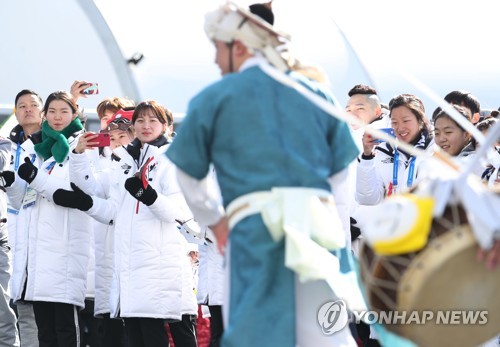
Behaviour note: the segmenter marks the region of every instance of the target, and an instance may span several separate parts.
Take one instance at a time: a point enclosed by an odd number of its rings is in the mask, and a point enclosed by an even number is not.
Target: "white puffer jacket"
[[[17,221],[17,232],[12,283],[13,300],[17,301],[22,298],[23,290],[26,284],[25,300],[66,303],[84,307],[91,225],[92,221],[86,214],[78,210],[62,207],[53,203],[52,198],[54,192],[59,188],[70,190],[69,167],[67,158],[63,163],[56,163],[53,157],[43,160],[36,155],[33,142],[29,140],[22,144],[24,151],[20,163],[24,163],[24,157],[35,158],[33,164],[38,168],[38,172],[30,187],[37,192],[36,199],[33,205],[27,206],[23,198],[27,189],[27,183],[17,175],[14,184],[8,190],[9,198],[13,207],[19,210]],[[69,137],[70,151],[75,147],[78,137]]]
[[[93,219],[93,231],[92,236],[93,243],[90,248],[91,255],[94,255],[94,259],[89,261],[89,265],[87,277],[87,297],[94,297],[94,315],[97,316],[110,313],[110,297],[113,269],[114,239],[114,225],[107,225]],[[70,175],[71,181],[75,183],[89,195],[95,195],[105,199],[109,198],[109,173],[113,167],[110,153],[108,155],[99,157],[97,150],[88,151],[93,162],[89,162],[89,156],[70,152]],[[91,166],[95,166],[94,175],[90,168]]]
[[[11,141],[4,139],[0,138],[0,171],[4,171],[8,170],[10,164],[11,150]],[[8,223],[10,216],[7,216],[7,195],[4,190],[2,183],[2,187],[0,190],[0,219],[7,218]],[[6,243],[10,241],[10,237],[9,232],[6,221],[0,221],[0,246],[7,247]],[[11,264],[3,264],[2,262],[2,266],[8,265],[7,268],[9,268]],[[2,267],[2,271],[5,271],[6,267]],[[4,288],[4,293],[7,288]]]
[[[95,266],[94,269],[94,283],[95,287],[94,294],[94,315],[96,316],[110,313],[110,295],[113,272],[114,244],[114,226],[101,223],[95,219],[93,220]],[[101,165],[105,161],[109,161],[109,165],[95,175],[106,183],[109,176],[109,170],[111,170],[111,162],[109,158],[102,158]],[[109,192],[104,192],[103,198],[109,198]],[[104,183],[104,187],[109,186]]]
[[[375,157],[372,159],[364,159],[361,157],[358,163],[356,181],[356,200],[362,205],[377,205],[388,195],[393,179],[394,155],[394,150],[392,146],[385,142],[375,147]],[[411,187],[407,186],[410,171],[409,158],[403,152],[399,151],[399,156],[397,165],[398,175],[398,181],[397,194],[406,191]],[[412,186],[418,182],[419,174],[419,168],[425,159],[416,158],[413,171]],[[433,138],[425,148],[426,152],[433,153],[435,146]]]
[[[87,213],[103,223],[114,225],[114,255],[113,274],[110,297],[110,309],[112,317],[143,317],[181,320],[182,314],[197,314],[196,298],[193,289],[193,280],[191,266],[186,253],[187,242],[177,228],[176,219],[184,221],[192,217],[177,183],[174,166],[164,155],[167,146],[157,147],[146,144],[141,148],[138,162],[123,148],[115,150],[120,159],[114,166],[114,170],[109,175],[109,199],[105,200],[94,196],[94,205]],[[148,165],[148,183],[158,192],[158,197],[154,204],[147,206],[137,200],[127,192],[124,186],[125,181],[136,173],[151,158],[155,158]],[[82,171],[78,175],[85,178],[90,175]]]
[[[199,274],[197,299],[199,304],[213,306],[218,305],[222,305],[224,301],[224,257],[220,253],[217,247],[215,236],[211,230],[207,227],[207,236],[212,242],[208,242],[207,245],[199,245],[199,265],[198,276]]]
[[[362,205],[355,199],[351,199],[350,210],[350,216],[357,222],[356,226],[359,228],[363,220],[371,206]],[[358,161],[355,160],[349,164],[348,171],[349,173],[347,179],[349,183],[348,187],[349,191],[348,195],[353,196],[356,191],[356,181]],[[388,113],[383,113],[380,117],[374,120],[369,124],[370,128],[378,129],[391,128],[391,120]],[[362,137],[366,130],[362,129],[352,130],[352,134],[355,142],[359,150],[362,152],[363,150]],[[357,255],[358,242],[353,242],[353,249]]]
[[[17,172],[18,167],[24,162],[21,162],[25,155],[23,147],[22,149],[22,144],[24,141],[24,134],[21,126],[18,123],[11,131],[8,138],[11,143],[11,154],[9,171]],[[9,245],[11,247],[12,257],[15,253],[16,237],[16,232],[17,218],[19,211],[12,206],[8,198],[7,214],[8,223]]]

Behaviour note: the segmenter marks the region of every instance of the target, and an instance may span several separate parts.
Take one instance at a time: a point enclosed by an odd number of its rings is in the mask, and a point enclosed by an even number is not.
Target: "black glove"
[[[0,172],[0,186],[7,187],[11,186],[15,179],[15,175],[13,171],[2,171],[4,172]]]
[[[125,182],[125,187],[128,192],[135,198],[143,203],[148,206],[152,205],[157,199],[158,195],[154,189],[149,184],[144,190],[141,179],[134,177],[129,177]]]
[[[25,157],[24,162],[18,169],[18,175],[24,180],[30,184],[35,178],[37,174],[38,170],[32,163],[30,159],[27,157]]]
[[[87,211],[93,206],[93,202],[92,197],[84,192],[72,182],[70,184],[73,191],[69,190],[59,189],[55,191],[53,195],[53,199],[54,203],[60,206],[69,208],[78,209],[82,211]]]
[[[351,241],[352,241],[356,240],[361,234],[360,228],[357,226],[357,222],[354,218],[350,217],[350,223]]]

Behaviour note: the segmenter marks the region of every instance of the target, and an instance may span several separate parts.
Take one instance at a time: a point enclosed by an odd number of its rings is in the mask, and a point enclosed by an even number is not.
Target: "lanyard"
[[[392,182],[394,188],[398,186],[398,166],[399,152],[396,150],[394,154],[393,171],[393,178]],[[413,183],[414,175],[415,157],[411,156],[413,157],[410,157],[410,161],[408,171],[407,188],[411,187]]]
[[[408,174],[407,187],[409,188],[412,186],[414,177],[414,173],[415,159],[416,161],[415,157],[412,156],[410,159],[409,169],[408,170]]]
[[[17,142],[16,156],[15,159],[15,171],[17,171],[18,170],[21,151],[21,147],[20,138],[22,138],[24,136],[24,132],[22,130],[19,135],[19,138]]]

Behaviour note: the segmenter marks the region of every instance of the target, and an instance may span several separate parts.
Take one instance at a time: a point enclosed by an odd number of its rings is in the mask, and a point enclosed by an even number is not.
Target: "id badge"
[[[28,186],[25,194],[23,200],[23,204],[22,202],[23,209],[25,209],[36,204],[37,194],[36,190]]]

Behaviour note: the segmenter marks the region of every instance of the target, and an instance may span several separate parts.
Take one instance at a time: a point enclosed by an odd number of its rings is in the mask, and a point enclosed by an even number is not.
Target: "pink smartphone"
[[[89,86],[83,90],[82,91],[81,93],[87,95],[94,95],[99,93],[98,84],[99,83],[90,83],[90,86]]]

